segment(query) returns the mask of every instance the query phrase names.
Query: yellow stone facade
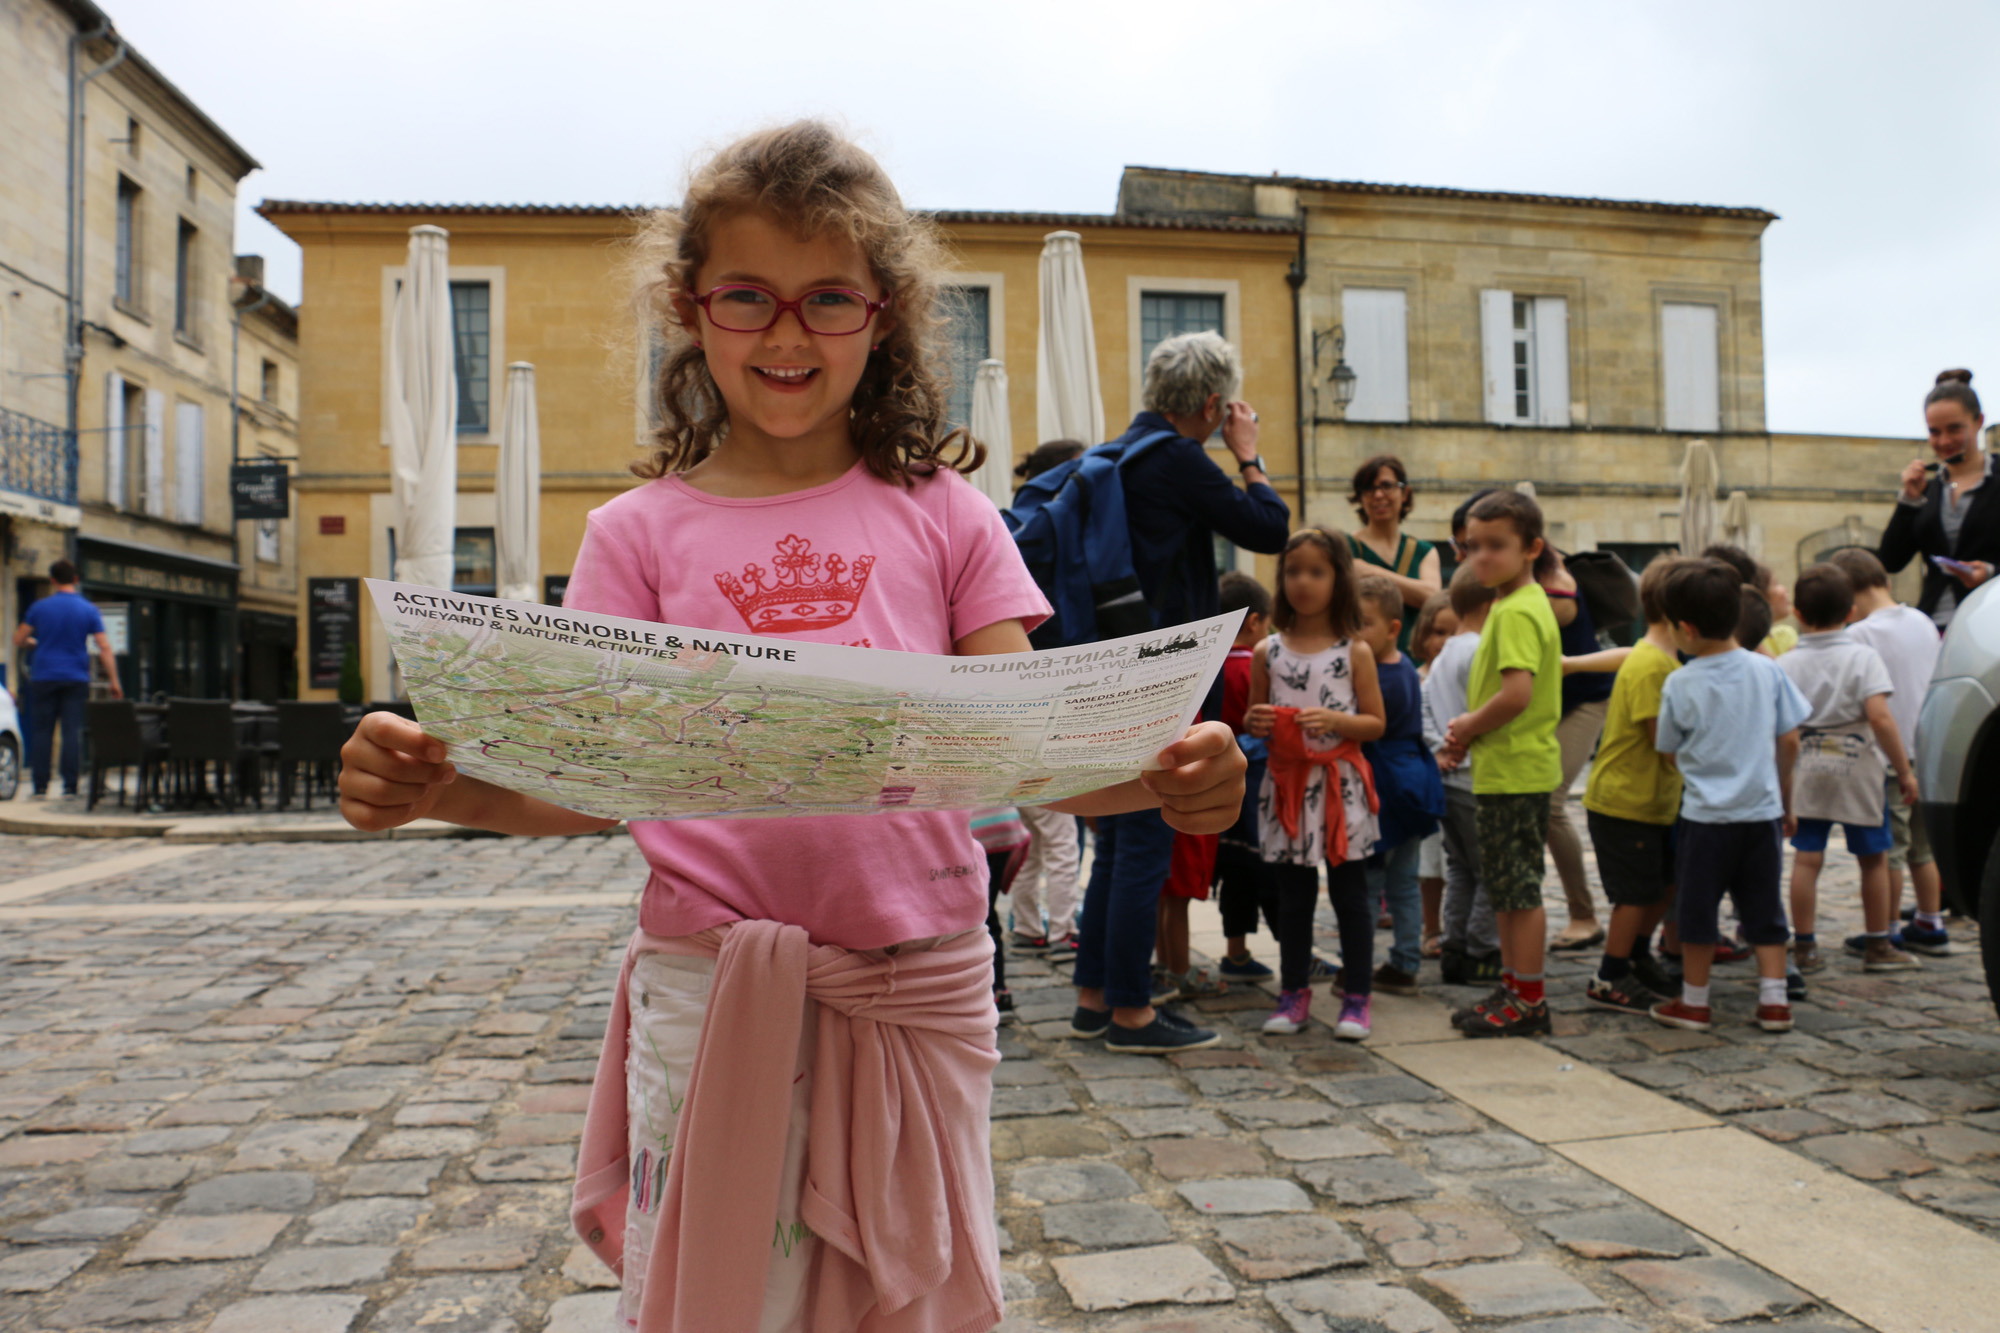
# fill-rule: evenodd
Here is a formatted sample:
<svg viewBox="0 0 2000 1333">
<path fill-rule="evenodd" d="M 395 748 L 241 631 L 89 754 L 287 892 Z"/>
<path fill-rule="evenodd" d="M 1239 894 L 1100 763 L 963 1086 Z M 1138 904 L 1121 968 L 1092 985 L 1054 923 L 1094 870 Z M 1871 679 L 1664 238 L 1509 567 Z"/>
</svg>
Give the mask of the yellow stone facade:
<svg viewBox="0 0 2000 1333">
<path fill-rule="evenodd" d="M 1710 441 L 1728 489 L 1750 495 L 1752 547 L 1785 578 L 1835 544 L 1873 540 L 1915 440 L 1773 435 L 1765 430 L 1760 245 L 1771 215 L 1756 209 L 1612 202 L 1127 168 L 1116 214 L 940 213 L 964 287 L 984 292 L 986 351 L 1007 365 L 1015 455 L 1037 444 L 1034 385 L 1040 249 L 1052 230 L 1081 235 L 1108 434 L 1120 432 L 1138 407 L 1143 301 L 1175 293 L 1205 299 L 1245 361 L 1244 397 L 1260 411 L 1263 452 L 1296 517 L 1350 526 L 1349 477 L 1362 458 L 1389 451 L 1405 459 L 1419 498 L 1411 531 L 1442 540 L 1450 510 L 1478 487 L 1533 481 L 1561 546 L 1618 549 L 1636 562 L 1678 537 L 1679 467 L 1691 439 Z M 637 346 L 620 259 L 632 211 L 590 207 L 442 207 L 269 201 L 260 210 L 304 248 L 299 516 L 300 578 L 389 574 L 389 488 L 383 404 L 389 306 L 411 226 L 434 223 L 450 232 L 452 278 L 489 284 L 494 421 L 503 365 L 520 359 L 536 364 L 544 457 L 543 570 L 558 578 L 570 569 L 588 511 L 628 485 L 643 431 Z M 1346 324 L 1350 290 L 1402 293 L 1407 420 L 1347 420 L 1329 394 L 1330 330 Z M 1494 291 L 1537 303 L 1540 351 L 1561 345 L 1560 375 L 1537 368 L 1547 420 L 1495 422 Z M 460 528 L 490 525 L 494 440 L 472 433 L 461 441 Z M 1703 384 L 1674 386 L 1665 343 L 1690 307 L 1711 339 Z M 387 650 L 364 613 L 362 662 L 371 696 L 389 688 Z M 1713 414 L 1709 429 L 1668 425 L 1688 402 Z M 1269 579 L 1272 561 L 1243 562 Z"/>
</svg>

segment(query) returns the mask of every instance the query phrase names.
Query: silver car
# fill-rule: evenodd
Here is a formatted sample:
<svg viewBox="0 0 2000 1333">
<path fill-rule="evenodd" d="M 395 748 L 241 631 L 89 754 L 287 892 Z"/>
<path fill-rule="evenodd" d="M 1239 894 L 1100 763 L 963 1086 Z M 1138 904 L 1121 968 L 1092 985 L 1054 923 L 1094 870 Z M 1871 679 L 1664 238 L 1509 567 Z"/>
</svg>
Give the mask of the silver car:
<svg viewBox="0 0 2000 1333">
<path fill-rule="evenodd" d="M 21 778 L 24 755 L 23 737 L 14 698 L 10 690 L 0 687 L 0 803 L 15 799 Z"/>
<path fill-rule="evenodd" d="M 1916 768 L 1925 823 L 1940 872 L 1947 903 L 1979 922 L 1983 960 L 1990 993 L 2000 1007 L 2000 713 L 2000 597 L 1991 581 L 1971 593 L 1952 618 L 1921 713 Z"/>
</svg>

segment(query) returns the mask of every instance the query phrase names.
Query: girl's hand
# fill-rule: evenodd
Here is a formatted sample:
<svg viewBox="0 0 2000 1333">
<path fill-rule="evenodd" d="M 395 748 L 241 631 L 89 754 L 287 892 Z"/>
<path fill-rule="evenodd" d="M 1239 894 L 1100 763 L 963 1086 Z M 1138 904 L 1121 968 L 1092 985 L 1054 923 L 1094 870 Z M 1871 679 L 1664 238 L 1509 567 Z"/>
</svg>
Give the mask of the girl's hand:
<svg viewBox="0 0 2000 1333">
<path fill-rule="evenodd" d="M 1267 739 L 1274 729 L 1277 716 L 1275 706 L 1268 704 L 1259 704 L 1248 707 L 1245 717 L 1245 732 L 1253 738 Z"/>
<path fill-rule="evenodd" d="M 1158 756 L 1164 769 L 1140 773 L 1141 785 L 1161 798 L 1161 814 L 1170 827 L 1191 834 L 1216 834 L 1233 827 L 1242 813 L 1247 762 L 1230 729 L 1219 721 L 1197 724 L 1181 739 Z"/>
<path fill-rule="evenodd" d="M 1307 736 L 1316 738 L 1337 730 L 1338 720 L 1342 715 L 1327 707 L 1300 708 L 1297 718 L 1301 731 Z"/>
<path fill-rule="evenodd" d="M 1905 467 L 1901 477 L 1901 492 L 1903 497 L 1913 502 L 1923 500 L 1927 484 L 1926 463 L 1922 458 L 1918 458 Z"/>
<path fill-rule="evenodd" d="M 342 767 L 339 782 L 341 815 L 354 827 L 371 832 L 396 827 L 427 815 L 456 776 L 456 769 L 446 761 L 445 743 L 425 735 L 417 724 L 387 711 L 367 713 L 341 751 Z"/>
<path fill-rule="evenodd" d="M 1464 763 L 1466 756 L 1464 749 L 1447 745 L 1436 752 L 1435 759 L 1442 774 L 1456 770 Z"/>
</svg>

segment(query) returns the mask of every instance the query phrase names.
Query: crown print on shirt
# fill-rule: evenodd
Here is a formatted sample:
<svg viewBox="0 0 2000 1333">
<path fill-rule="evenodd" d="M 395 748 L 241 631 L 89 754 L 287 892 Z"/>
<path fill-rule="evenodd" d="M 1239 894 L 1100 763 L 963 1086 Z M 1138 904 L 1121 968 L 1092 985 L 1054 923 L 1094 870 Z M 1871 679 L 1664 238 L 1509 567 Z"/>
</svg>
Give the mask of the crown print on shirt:
<svg viewBox="0 0 2000 1333">
<path fill-rule="evenodd" d="M 772 572 L 751 561 L 743 566 L 741 579 L 728 572 L 715 574 L 716 583 L 754 633 L 783 633 L 829 628 L 850 619 L 866 589 L 875 559 L 874 555 L 857 555 L 851 564 L 837 553 L 813 553 L 811 540 L 790 533 L 775 543 Z"/>
</svg>

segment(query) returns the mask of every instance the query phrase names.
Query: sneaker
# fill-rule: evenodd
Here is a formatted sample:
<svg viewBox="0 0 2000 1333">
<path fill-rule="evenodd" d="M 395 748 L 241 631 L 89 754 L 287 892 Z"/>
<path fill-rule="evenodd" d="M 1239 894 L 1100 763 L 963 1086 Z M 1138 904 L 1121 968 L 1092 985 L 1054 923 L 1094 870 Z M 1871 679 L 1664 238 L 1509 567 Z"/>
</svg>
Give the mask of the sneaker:
<svg viewBox="0 0 2000 1333">
<path fill-rule="evenodd" d="M 1258 961 L 1246 952 L 1240 959 L 1225 957 L 1217 966 L 1217 973 L 1224 978 L 1244 980 L 1258 980 L 1270 978 L 1274 974 L 1272 969 Z"/>
<path fill-rule="evenodd" d="M 1864 955 L 1863 971 L 1869 973 L 1896 972 L 1918 970 L 1922 965 L 1915 956 L 1903 950 L 1890 940 L 1878 938 L 1868 941 Z"/>
<path fill-rule="evenodd" d="M 1177 979 L 1179 984 L 1178 999 L 1193 1000 L 1222 996 L 1228 992 L 1227 982 L 1213 976 L 1205 968 L 1192 968 Z"/>
<path fill-rule="evenodd" d="M 1738 940 L 1726 938 L 1717 942 L 1714 949 L 1713 964 L 1721 964 L 1739 962 L 1752 957 L 1754 951 L 1746 944 Z"/>
<path fill-rule="evenodd" d="M 1790 1004 L 1778 1005 L 1770 1005 L 1760 1004 L 1756 1011 L 1756 1024 L 1761 1030 L 1774 1033 L 1791 1031 L 1794 1025 Z"/>
<path fill-rule="evenodd" d="M 1804 977 L 1797 967 L 1789 967 L 1786 973 L 1786 987 L 1788 999 L 1793 1001 L 1802 1000 L 1807 997 L 1808 989 Z"/>
<path fill-rule="evenodd" d="M 1005 1024 L 1013 1020 L 1015 1005 L 1014 998 L 1009 990 L 1001 987 L 994 990 L 994 996 L 1000 1024 Z"/>
<path fill-rule="evenodd" d="M 1460 1029 L 1468 1038 L 1495 1038 L 1552 1034 L 1552 1025 L 1549 1010 L 1546 1002 L 1528 1003 L 1508 991 L 1508 1003 L 1488 1009 L 1480 1016 L 1464 1024 Z"/>
<path fill-rule="evenodd" d="M 1901 932 L 1902 946 L 1906 951 L 1934 956 L 1942 956 L 1951 953 L 1951 942 L 1948 929 L 1942 928 L 1934 930 L 1912 924 L 1904 927 Z"/>
<path fill-rule="evenodd" d="M 1504 970 L 1501 956 L 1497 951 L 1490 954 L 1469 956 L 1468 984 L 1491 984 L 1498 983 Z"/>
<path fill-rule="evenodd" d="M 1843 945 L 1845 952 L 1851 956 L 1865 958 L 1868 951 L 1868 936 L 1864 933 L 1847 937 Z M 1891 947 L 1896 950 L 1903 950 L 1905 946 L 1904 932 L 1899 929 L 1892 929 L 1889 933 L 1888 939 Z"/>
<path fill-rule="evenodd" d="M 1651 953 L 1636 956 L 1631 960 L 1632 976 L 1639 985 L 1659 996 L 1667 996 L 1676 993 L 1680 983 L 1671 977 L 1666 969 Z"/>
<path fill-rule="evenodd" d="M 1155 1009 L 1156 1018 L 1171 1025 L 1192 1031 L 1202 1030 L 1200 1026 L 1175 1007 L 1160 1007 Z"/>
<path fill-rule="evenodd" d="M 1679 993 L 1684 975 L 1684 967 L 1681 955 L 1660 950 L 1656 955 L 1662 971 L 1669 981 L 1670 985 L 1661 992 L 1670 995 Z"/>
<path fill-rule="evenodd" d="M 1325 982 L 1338 980 L 1339 966 L 1317 955 L 1314 954 L 1308 976 L 1308 982 Z"/>
<path fill-rule="evenodd" d="M 1594 1006 L 1611 1011 L 1638 1014 L 1649 1013 L 1652 1006 L 1660 1001 L 1661 996 L 1637 981 L 1636 973 L 1615 981 L 1608 981 L 1594 977 L 1587 982 L 1586 1001 Z"/>
<path fill-rule="evenodd" d="M 1373 989 L 1401 996 L 1413 996 L 1418 994 L 1418 978 L 1413 974 L 1385 962 L 1373 973 Z"/>
<path fill-rule="evenodd" d="M 1443 984 L 1456 986 L 1469 984 L 1469 959 L 1462 946 L 1447 944 L 1442 947 L 1439 959 L 1440 979 Z"/>
<path fill-rule="evenodd" d="M 1800 942 L 1795 940 L 1793 944 L 1793 961 L 1795 969 L 1802 974 L 1809 974 L 1823 970 L 1826 965 L 1824 958 L 1815 942 Z"/>
<path fill-rule="evenodd" d="M 1262 1026 L 1262 1032 L 1269 1034 L 1293 1034 L 1302 1030 L 1310 1020 L 1311 988 L 1302 988 L 1281 992 L 1278 1007 Z"/>
<path fill-rule="evenodd" d="M 1046 936 L 1032 935 L 1015 930 L 1010 937 L 1010 944 L 1014 952 L 1025 954 L 1038 954 L 1046 952 L 1049 946 L 1049 942 Z"/>
<path fill-rule="evenodd" d="M 1187 1023 L 1169 1020 L 1164 1013 L 1156 1013 L 1154 1019 L 1143 1028 L 1131 1029 L 1112 1024 L 1106 1035 L 1106 1049 L 1113 1052 L 1163 1054 L 1212 1046 L 1219 1043 L 1220 1035 L 1215 1031 L 1199 1028 Z"/>
<path fill-rule="evenodd" d="M 1654 1005 L 1649 1012 L 1654 1020 L 1666 1026 L 1707 1033 L 1713 1026 L 1712 1008 L 1690 1006 L 1680 999 L 1676 998 Z"/>
<path fill-rule="evenodd" d="M 1071 1023 L 1071 1035 L 1080 1039 L 1092 1039 L 1104 1036 L 1111 1023 L 1112 1016 L 1110 1010 L 1098 1011 L 1078 1006 L 1074 1012 Z"/>
<path fill-rule="evenodd" d="M 1343 1001 L 1334 1034 L 1337 1039 L 1359 1041 L 1367 1039 L 1372 1032 L 1370 996 L 1347 996 Z"/>
<path fill-rule="evenodd" d="M 1496 1008 L 1505 1006 L 1515 1001 L 1514 992 L 1504 986 L 1497 986 L 1484 997 L 1470 1005 L 1464 1006 L 1454 1011 L 1451 1017 L 1452 1026 L 1462 1029 L 1468 1024 L 1481 1019 L 1489 1012 Z"/>
<path fill-rule="evenodd" d="M 1053 966 L 1058 966 L 1075 963 L 1079 947 L 1076 937 L 1072 935 L 1060 939 L 1052 940 L 1048 943 L 1045 954 L 1046 961 Z"/>
</svg>

